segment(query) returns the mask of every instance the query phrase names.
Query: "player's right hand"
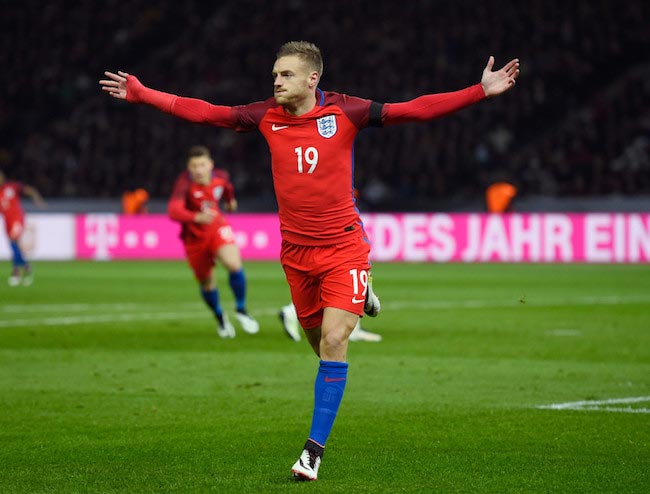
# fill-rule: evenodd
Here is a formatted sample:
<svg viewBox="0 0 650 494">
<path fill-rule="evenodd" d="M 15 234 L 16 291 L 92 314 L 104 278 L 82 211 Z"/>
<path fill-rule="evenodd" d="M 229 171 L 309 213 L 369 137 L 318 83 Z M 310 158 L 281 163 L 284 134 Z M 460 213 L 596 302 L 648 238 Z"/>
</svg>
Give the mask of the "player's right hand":
<svg viewBox="0 0 650 494">
<path fill-rule="evenodd" d="M 116 98 L 125 100 L 127 97 L 127 81 L 128 73 L 120 71 L 116 74 L 106 70 L 104 73 L 109 79 L 100 80 L 99 82 L 103 90 L 109 93 L 109 95 Z"/>
<path fill-rule="evenodd" d="M 203 211 L 197 212 L 194 218 L 194 223 L 205 224 L 211 224 L 214 220 L 216 216 L 216 211 L 212 210 Z"/>
</svg>

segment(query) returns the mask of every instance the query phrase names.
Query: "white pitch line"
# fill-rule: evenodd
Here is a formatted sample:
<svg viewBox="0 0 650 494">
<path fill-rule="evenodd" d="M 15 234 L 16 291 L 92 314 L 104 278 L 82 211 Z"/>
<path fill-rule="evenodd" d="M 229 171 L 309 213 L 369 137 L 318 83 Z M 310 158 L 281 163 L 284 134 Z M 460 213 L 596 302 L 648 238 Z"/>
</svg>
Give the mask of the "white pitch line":
<svg viewBox="0 0 650 494">
<path fill-rule="evenodd" d="M 84 304 L 79 303 L 75 304 L 18 304 L 1 307 L 1 311 L 7 313 L 38 312 L 79 312 L 105 310 L 127 311 L 130 310 L 141 310 L 145 307 L 152 311 L 161 305 L 155 304 L 125 303 L 114 303 Z M 174 306 L 178 308 L 197 308 L 201 306 L 199 302 L 193 303 L 175 303 Z"/>
<path fill-rule="evenodd" d="M 382 302 L 383 307 L 396 310 L 405 309 L 472 309 L 521 307 L 531 306 L 534 307 L 558 307 L 576 305 L 586 306 L 599 305 L 619 305 L 633 303 L 641 303 L 650 302 L 650 296 L 646 295 L 640 295 L 636 296 L 613 296 L 568 298 L 556 299 L 531 299 L 530 296 L 524 304 L 518 300 L 504 301 L 485 300 L 433 301 L 392 301 Z"/>
<path fill-rule="evenodd" d="M 120 314 L 64 316 L 58 316 L 28 319 L 0 320 L 0 328 L 46 325 L 69 325 L 87 323 L 105 323 L 123 321 L 132 321 L 152 319 L 157 320 L 166 320 L 190 317 L 195 318 L 204 316 L 202 304 L 194 302 L 174 304 L 174 307 L 189 312 L 156 312 L 158 306 L 154 304 L 122 303 L 108 304 L 18 304 L 0 307 L 0 311 L 6 314 L 43 312 L 47 313 L 103 311 L 114 311 Z M 573 299 L 543 300 L 528 301 L 525 305 L 515 301 L 463 300 L 457 301 L 389 301 L 382 303 L 384 310 L 420 309 L 425 310 L 448 309 L 512 308 L 521 306 L 550 307 L 573 305 L 616 305 L 629 303 L 650 302 L 650 296 L 622 296 L 585 297 Z M 255 309 L 254 314 L 271 315 L 278 313 L 280 307 Z M 147 312 L 136 312 L 144 309 Z"/>
<path fill-rule="evenodd" d="M 0 321 L 0 326 L 5 328 L 10 327 L 72 325 L 88 323 L 101 323 L 124 322 L 147 320 L 167 320 L 205 317 L 207 313 L 191 312 L 172 312 L 164 313 L 160 312 L 148 313 L 122 314 L 90 315 L 74 316 L 47 317 L 36 319 L 19 319 L 7 321 Z"/>
<path fill-rule="evenodd" d="M 582 297 L 571 299 L 564 298 L 555 300 L 551 299 L 528 299 L 526 303 L 522 303 L 517 300 L 502 301 L 486 300 L 464 300 L 446 301 L 442 300 L 420 301 L 386 301 L 382 303 L 384 308 L 393 310 L 410 309 L 474 309 L 528 306 L 541 307 L 549 307 L 575 305 L 617 305 L 629 303 L 650 302 L 650 295 L 626 296 L 619 296 L 610 295 L 598 297 Z M 147 309 L 156 310 L 157 304 L 119 303 L 112 304 L 14 304 L 0 307 L 0 311 L 5 313 L 40 312 L 78 312 L 104 310 L 113 310 L 122 311 Z M 175 307 L 184 309 L 197 308 L 202 305 L 198 302 L 193 303 L 180 303 L 174 304 Z"/>
<path fill-rule="evenodd" d="M 599 400 L 587 400 L 561 403 L 546 405 L 541 405 L 534 408 L 541 409 L 564 410 L 591 411 L 601 411 L 627 413 L 650 413 L 650 409 L 645 408 L 600 406 L 604 405 L 629 404 L 634 403 L 650 402 L 650 396 L 641 396 L 639 397 L 634 397 Z"/>
<path fill-rule="evenodd" d="M 599 411 L 613 412 L 626 413 L 639 413 L 646 414 L 650 413 L 650 408 L 644 408 L 618 407 L 620 408 L 614 407 L 587 407 L 579 409 L 576 410 Z"/>
<path fill-rule="evenodd" d="M 556 329 L 552 330 L 547 330 L 547 334 L 554 336 L 570 337 L 571 336 L 579 336 L 583 333 L 582 332 L 578 330 L 568 329 Z"/>
<path fill-rule="evenodd" d="M 145 321 L 149 321 L 154 320 L 159 321 L 164 320 L 210 318 L 210 313 L 208 309 L 199 308 L 201 309 L 189 312 L 153 312 L 123 313 L 68 316 L 58 316 L 28 319 L 0 320 L 0 328 L 25 327 L 52 326 L 63 326 L 83 324 L 96 324 L 120 322 Z M 280 311 L 276 309 L 261 309 L 255 311 L 255 314 L 264 316 L 276 314 Z"/>
</svg>

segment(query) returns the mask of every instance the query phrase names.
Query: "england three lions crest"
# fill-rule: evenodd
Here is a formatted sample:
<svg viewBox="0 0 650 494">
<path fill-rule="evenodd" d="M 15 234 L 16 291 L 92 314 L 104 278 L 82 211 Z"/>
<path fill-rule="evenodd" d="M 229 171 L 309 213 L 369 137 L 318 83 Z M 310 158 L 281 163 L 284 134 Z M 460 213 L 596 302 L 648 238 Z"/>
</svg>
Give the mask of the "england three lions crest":
<svg viewBox="0 0 650 494">
<path fill-rule="evenodd" d="M 337 130 L 336 115 L 331 115 L 323 117 L 317 119 L 317 123 L 318 131 L 321 136 L 325 138 L 330 138 L 336 134 Z"/>
</svg>

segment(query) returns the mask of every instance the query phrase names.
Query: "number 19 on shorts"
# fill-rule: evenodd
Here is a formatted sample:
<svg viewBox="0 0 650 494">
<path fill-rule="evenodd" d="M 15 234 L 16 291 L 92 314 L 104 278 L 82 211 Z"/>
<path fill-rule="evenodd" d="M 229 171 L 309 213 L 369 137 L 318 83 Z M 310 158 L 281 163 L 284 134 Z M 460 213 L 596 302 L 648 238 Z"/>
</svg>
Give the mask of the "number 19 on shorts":
<svg viewBox="0 0 650 494">
<path fill-rule="evenodd" d="M 351 269 L 349 272 L 352 278 L 354 296 L 359 295 L 365 298 L 366 293 L 368 288 L 368 271 L 366 270 Z"/>
</svg>

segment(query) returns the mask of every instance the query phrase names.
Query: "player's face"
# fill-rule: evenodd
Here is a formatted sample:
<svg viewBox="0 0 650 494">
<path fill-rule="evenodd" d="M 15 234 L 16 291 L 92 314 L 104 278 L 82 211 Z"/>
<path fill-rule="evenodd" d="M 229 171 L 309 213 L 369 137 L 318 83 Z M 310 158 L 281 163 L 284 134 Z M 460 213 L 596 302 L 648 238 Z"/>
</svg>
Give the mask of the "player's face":
<svg viewBox="0 0 650 494">
<path fill-rule="evenodd" d="M 194 182 L 204 185 L 209 184 L 211 179 L 214 164 L 212 160 L 206 156 L 197 156 L 189 159 L 187 167 L 191 178 Z"/>
<path fill-rule="evenodd" d="M 310 70 L 307 64 L 296 55 L 289 55 L 277 59 L 274 65 L 272 73 L 274 81 L 274 96 L 277 103 L 283 106 L 293 106 L 298 104 L 313 95 L 318 81 L 318 73 Z"/>
</svg>

